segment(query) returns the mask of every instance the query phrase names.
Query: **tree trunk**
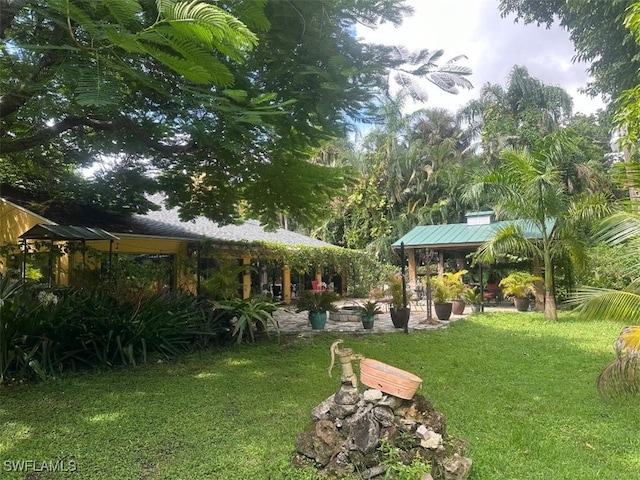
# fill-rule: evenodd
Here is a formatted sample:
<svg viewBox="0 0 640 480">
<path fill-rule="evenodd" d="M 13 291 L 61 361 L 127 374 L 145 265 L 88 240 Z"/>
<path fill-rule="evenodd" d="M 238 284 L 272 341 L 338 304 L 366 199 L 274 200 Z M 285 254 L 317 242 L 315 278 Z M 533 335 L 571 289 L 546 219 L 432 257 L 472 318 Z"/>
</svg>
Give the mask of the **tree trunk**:
<svg viewBox="0 0 640 480">
<path fill-rule="evenodd" d="M 544 253 L 544 260 L 545 270 L 544 274 L 545 286 L 545 295 L 544 316 L 547 321 L 557 321 L 557 310 L 554 292 L 553 269 L 551 255 L 548 248 L 545 248 Z"/>
<path fill-rule="evenodd" d="M 535 293 L 534 292 L 535 299 L 535 311 L 539 312 L 544 311 L 545 299 L 545 290 L 544 281 L 536 281 L 534 283 Z M 542 264 L 539 257 L 535 255 L 534 259 L 533 272 L 534 275 L 543 278 L 543 273 Z"/>
</svg>

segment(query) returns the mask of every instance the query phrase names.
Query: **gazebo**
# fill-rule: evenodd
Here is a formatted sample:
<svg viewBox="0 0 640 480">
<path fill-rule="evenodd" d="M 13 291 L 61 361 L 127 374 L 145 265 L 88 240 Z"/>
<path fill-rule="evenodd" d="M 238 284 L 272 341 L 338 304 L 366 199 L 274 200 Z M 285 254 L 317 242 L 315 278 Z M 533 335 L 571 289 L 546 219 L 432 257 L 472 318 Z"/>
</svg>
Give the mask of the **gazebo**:
<svg viewBox="0 0 640 480">
<path fill-rule="evenodd" d="M 541 238 L 541 233 L 538 228 L 529 221 L 520 219 L 500 221 L 496 221 L 494 211 L 480 211 L 478 212 L 470 212 L 465 215 L 467 221 L 463 223 L 439 225 L 417 226 L 391 245 L 393 249 L 399 250 L 403 244 L 408 258 L 408 280 L 411 285 L 417 285 L 417 253 L 421 252 L 426 253 L 427 257 L 436 253 L 438 260 L 438 271 L 440 275 L 444 272 L 445 254 L 452 256 L 456 259 L 459 269 L 466 268 L 466 256 L 475 251 L 483 244 L 492 239 L 499 230 L 510 225 L 515 225 L 521 228 L 526 238 L 537 239 Z M 482 287 L 482 266 L 480 263 L 479 268 L 480 283 Z M 555 221 L 551 220 L 548 226 L 550 230 L 554 227 Z"/>
</svg>

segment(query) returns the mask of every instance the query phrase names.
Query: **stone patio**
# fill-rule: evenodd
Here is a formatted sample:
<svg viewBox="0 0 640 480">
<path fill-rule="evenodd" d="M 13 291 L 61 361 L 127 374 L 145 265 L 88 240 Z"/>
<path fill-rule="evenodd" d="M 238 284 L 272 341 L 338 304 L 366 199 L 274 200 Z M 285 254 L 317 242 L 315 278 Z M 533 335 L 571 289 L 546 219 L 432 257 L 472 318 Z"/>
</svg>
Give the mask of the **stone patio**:
<svg viewBox="0 0 640 480">
<path fill-rule="evenodd" d="M 296 313 L 294 305 L 287 305 L 277 310 L 274 315 L 279 325 L 281 333 L 285 334 L 298 333 L 316 333 L 324 331 L 331 331 L 349 333 L 380 333 L 403 332 L 403 329 L 398 329 L 394 327 L 388 310 L 381 314 L 376 315 L 373 329 L 365 330 L 356 315 L 351 315 L 351 321 L 336 321 L 336 317 L 342 320 L 348 317 L 344 315 L 334 315 L 333 321 L 330 312 L 324 330 L 313 330 L 308 322 L 308 312 Z M 450 321 L 439 321 L 433 311 L 431 321 L 427 319 L 426 305 L 411 303 L 411 314 L 408 326 L 409 331 L 447 328 L 450 323 L 466 318 L 473 315 L 469 304 L 462 315 L 451 315 Z M 507 302 L 503 302 L 499 305 L 485 306 L 485 312 L 511 311 L 516 312 L 515 307 Z M 345 299 L 335 303 L 339 309 L 344 306 L 356 306 L 366 301 L 366 299 Z"/>
</svg>

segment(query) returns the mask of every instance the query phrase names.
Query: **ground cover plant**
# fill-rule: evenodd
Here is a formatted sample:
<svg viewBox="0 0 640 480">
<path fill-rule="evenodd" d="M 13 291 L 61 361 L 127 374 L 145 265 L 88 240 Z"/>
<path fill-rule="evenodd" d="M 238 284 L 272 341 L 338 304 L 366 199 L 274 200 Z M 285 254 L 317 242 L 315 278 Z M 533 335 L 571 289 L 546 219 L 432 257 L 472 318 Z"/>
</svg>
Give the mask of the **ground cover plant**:
<svg viewBox="0 0 640 480">
<path fill-rule="evenodd" d="M 613 357 L 611 343 L 625 324 L 613 322 L 588 322 L 575 315 L 561 313 L 558 323 L 546 323 L 540 313 L 472 315 L 444 330 L 350 336 L 327 332 L 287 337 L 271 342 L 200 351 L 173 361 L 81 375 L 29 385 L 13 385 L 0 389 L 0 458 L 3 478 L 24 479 L 27 473 L 7 471 L 7 462 L 33 459 L 41 461 L 73 460 L 77 469 L 73 474 L 43 472 L 32 478 L 116 479 L 205 478 L 246 479 L 315 479 L 314 472 L 295 469 L 288 464 L 296 436 L 309 422 L 311 409 L 338 388 L 337 379 L 327 377 L 329 346 L 339 337 L 354 351 L 415 373 L 425 380 L 421 392 L 448 418 L 448 431 L 467 442 L 467 455 L 474 460 L 471 480 L 527 479 L 628 479 L 640 470 L 640 401 L 631 397 L 608 403 L 600 398 L 594 383 L 600 371 Z"/>
</svg>

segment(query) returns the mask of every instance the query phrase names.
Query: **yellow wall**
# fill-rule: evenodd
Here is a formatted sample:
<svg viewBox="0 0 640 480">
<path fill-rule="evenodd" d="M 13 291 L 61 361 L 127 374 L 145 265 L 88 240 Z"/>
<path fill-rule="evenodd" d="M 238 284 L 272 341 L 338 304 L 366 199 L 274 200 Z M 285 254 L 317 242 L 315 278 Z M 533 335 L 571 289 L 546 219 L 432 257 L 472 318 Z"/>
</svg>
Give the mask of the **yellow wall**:
<svg viewBox="0 0 640 480">
<path fill-rule="evenodd" d="M 20 208 L 0 198 L 0 246 L 11 245 L 15 245 L 19 243 L 19 235 L 20 235 L 39 223 L 49 224 L 53 223 L 40 216 Z M 6 264 L 6 259 L 0 255 L 0 273 L 4 273 Z"/>
</svg>

